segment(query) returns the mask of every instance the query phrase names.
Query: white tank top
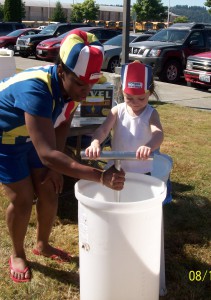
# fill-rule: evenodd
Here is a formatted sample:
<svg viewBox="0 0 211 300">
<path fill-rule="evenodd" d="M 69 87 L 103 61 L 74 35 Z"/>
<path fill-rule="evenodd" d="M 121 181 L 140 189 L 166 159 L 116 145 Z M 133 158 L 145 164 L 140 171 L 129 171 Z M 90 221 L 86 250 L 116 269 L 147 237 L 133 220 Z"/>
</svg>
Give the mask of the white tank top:
<svg viewBox="0 0 211 300">
<path fill-rule="evenodd" d="M 117 119 L 115 125 L 113 129 L 112 146 L 112 151 L 135 151 L 142 145 L 144 145 L 151 139 L 152 133 L 151 133 L 149 121 L 154 108 L 148 104 L 142 113 L 138 116 L 133 117 L 128 113 L 127 108 L 125 103 L 117 104 L 118 110 Z M 121 166 L 125 172 L 143 173 L 152 172 L 152 160 L 121 160 Z"/>
</svg>

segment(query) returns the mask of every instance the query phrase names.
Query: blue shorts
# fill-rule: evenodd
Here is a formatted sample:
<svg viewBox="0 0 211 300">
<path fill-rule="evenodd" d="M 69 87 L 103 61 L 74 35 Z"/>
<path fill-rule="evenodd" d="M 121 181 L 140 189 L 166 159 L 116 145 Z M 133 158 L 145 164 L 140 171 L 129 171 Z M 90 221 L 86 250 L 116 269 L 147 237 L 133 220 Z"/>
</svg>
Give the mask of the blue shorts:
<svg viewBox="0 0 211 300">
<path fill-rule="evenodd" d="M 5 183 L 13 183 L 23 179 L 29 176 L 31 172 L 31 169 L 36 168 L 42 168 L 44 167 L 38 156 L 36 151 L 31 141 L 25 144 L 9 145 L 4 144 L 0 144 L 0 182 Z"/>
</svg>

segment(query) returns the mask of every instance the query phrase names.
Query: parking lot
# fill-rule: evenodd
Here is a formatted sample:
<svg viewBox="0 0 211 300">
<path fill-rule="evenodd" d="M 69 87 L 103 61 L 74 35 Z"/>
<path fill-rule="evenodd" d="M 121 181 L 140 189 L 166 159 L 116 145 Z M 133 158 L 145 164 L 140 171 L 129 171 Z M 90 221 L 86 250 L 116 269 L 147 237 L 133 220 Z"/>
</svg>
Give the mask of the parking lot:
<svg viewBox="0 0 211 300">
<path fill-rule="evenodd" d="M 163 82 L 158 81 L 160 80 L 155 80 L 155 89 L 158 95 L 160 100 L 164 102 L 168 102 L 184 106 L 191 107 L 198 109 L 211 111 L 211 90 L 201 89 L 201 90 L 191 87 L 187 87 L 184 81 L 179 84 L 170 84 Z M 16 66 L 17 69 L 27 69 L 27 68 L 50 64 L 49 62 L 38 60 L 32 57 L 26 58 L 22 58 L 17 55 L 15 56 Z M 115 76 L 113 73 L 111 77 Z"/>
</svg>

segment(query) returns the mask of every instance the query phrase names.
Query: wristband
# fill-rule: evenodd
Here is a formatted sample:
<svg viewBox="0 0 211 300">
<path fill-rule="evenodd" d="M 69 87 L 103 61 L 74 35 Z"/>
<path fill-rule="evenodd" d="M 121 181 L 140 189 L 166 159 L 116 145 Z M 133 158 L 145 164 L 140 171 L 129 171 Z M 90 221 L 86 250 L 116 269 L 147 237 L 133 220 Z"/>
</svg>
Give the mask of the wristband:
<svg viewBox="0 0 211 300">
<path fill-rule="evenodd" d="M 103 186 L 104 184 L 103 180 L 104 178 L 104 172 L 105 171 L 101 172 L 100 180 L 100 184 L 101 182 Z"/>
</svg>

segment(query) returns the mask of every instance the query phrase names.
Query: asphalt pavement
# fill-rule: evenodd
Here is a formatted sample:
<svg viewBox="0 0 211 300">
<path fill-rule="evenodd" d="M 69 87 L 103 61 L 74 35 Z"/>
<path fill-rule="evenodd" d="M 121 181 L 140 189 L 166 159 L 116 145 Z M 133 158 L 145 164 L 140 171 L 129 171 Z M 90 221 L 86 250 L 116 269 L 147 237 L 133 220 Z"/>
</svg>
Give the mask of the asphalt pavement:
<svg viewBox="0 0 211 300">
<path fill-rule="evenodd" d="M 180 84 L 170 84 L 162 82 L 155 80 L 155 90 L 159 97 L 160 101 L 167 102 L 202 110 L 211 111 L 211 90 L 202 89 L 198 89 L 191 87 L 187 87 L 183 80 Z M 33 58 L 22 58 L 16 55 L 15 58 L 16 64 L 16 68 L 21 69 L 26 69 L 32 67 L 48 65 L 51 63 L 45 61 L 37 60 Z M 104 72 L 108 80 L 115 84 L 119 81 L 119 75 L 112 74 Z"/>
</svg>

